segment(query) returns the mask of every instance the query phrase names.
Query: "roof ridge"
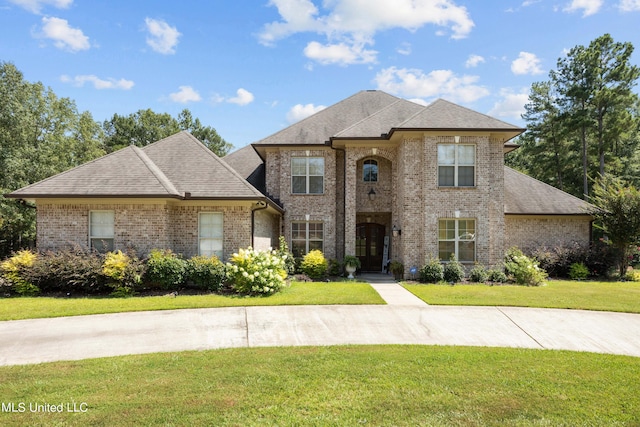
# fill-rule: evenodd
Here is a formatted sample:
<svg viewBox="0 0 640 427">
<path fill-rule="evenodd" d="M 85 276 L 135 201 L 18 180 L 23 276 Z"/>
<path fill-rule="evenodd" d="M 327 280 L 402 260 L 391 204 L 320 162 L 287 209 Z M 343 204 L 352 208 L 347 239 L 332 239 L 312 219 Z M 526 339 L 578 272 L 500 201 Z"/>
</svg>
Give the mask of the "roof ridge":
<svg viewBox="0 0 640 427">
<path fill-rule="evenodd" d="M 481 115 L 489 119 L 497 121 L 503 124 L 514 128 L 515 129 L 521 129 L 517 126 L 497 118 L 481 112 L 472 109 L 455 103 L 442 98 L 438 98 L 427 106 L 424 108 L 428 109 L 429 108 L 438 102 L 442 102 L 450 104 L 457 107 L 468 111 L 469 112 Z"/>
<path fill-rule="evenodd" d="M 182 131 L 191 139 L 207 154 L 212 157 L 222 165 L 225 169 L 231 173 L 243 183 L 246 187 L 257 195 L 264 197 L 264 195 L 250 183 L 244 178 L 234 169 L 229 165 L 220 157 L 208 148 L 199 140 L 187 131 Z"/>
<path fill-rule="evenodd" d="M 412 102 L 401 98 L 399 98 L 390 104 L 389 104 L 378 110 L 366 117 L 365 117 L 358 121 L 343 129 L 339 132 L 332 136 L 337 137 L 345 132 L 374 117 L 378 115 L 383 113 L 383 112 L 388 109 L 403 101 Z M 415 104 L 418 105 L 420 104 Z"/>
<path fill-rule="evenodd" d="M 147 168 L 156 178 L 160 183 L 169 193 L 173 195 L 182 196 L 182 194 L 177 190 L 173 184 L 159 167 L 148 157 L 144 151 L 136 146 L 131 146 L 134 152 L 138 157 L 144 163 Z"/>
</svg>

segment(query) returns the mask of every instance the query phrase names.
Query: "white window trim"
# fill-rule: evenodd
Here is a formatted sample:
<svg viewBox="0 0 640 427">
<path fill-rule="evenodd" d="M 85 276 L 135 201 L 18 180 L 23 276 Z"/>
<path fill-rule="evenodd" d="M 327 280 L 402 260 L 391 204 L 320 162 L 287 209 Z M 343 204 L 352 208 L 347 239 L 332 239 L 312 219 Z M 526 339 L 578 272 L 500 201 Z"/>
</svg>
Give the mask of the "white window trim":
<svg viewBox="0 0 640 427">
<path fill-rule="evenodd" d="M 92 242 L 94 239 L 107 240 L 112 240 L 114 249 L 115 249 L 115 210 L 108 210 L 102 209 L 104 210 L 90 210 L 88 220 L 88 242 L 89 248 L 94 249 Z M 113 218 L 113 223 L 112 232 L 110 236 L 102 235 L 104 236 L 96 235 L 92 235 L 92 213 L 111 213 Z"/>
<path fill-rule="evenodd" d="M 477 222 L 476 218 L 438 218 L 438 253 L 439 249 L 440 242 L 454 242 L 454 252 L 456 257 L 460 262 L 465 264 L 472 263 L 476 262 L 477 258 L 477 242 L 476 238 L 477 234 Z M 460 261 L 459 254 L 459 248 L 460 242 L 474 242 L 474 259 L 470 261 Z M 439 239 L 440 225 L 440 221 L 455 221 L 455 230 L 454 239 Z M 475 232 L 472 239 L 460 239 L 459 232 L 459 221 L 474 221 L 474 226 Z M 449 262 L 450 259 L 440 260 L 445 263 Z"/>
<path fill-rule="evenodd" d="M 219 254 L 215 254 L 219 259 L 223 260 L 224 248 L 224 212 L 208 211 L 198 212 L 198 238 L 197 242 L 198 248 L 198 255 L 203 255 L 201 249 L 201 242 L 204 240 L 220 240 L 222 248 Z M 220 238 L 202 237 L 201 232 L 201 228 L 202 220 L 201 222 L 202 215 L 210 215 L 212 214 L 219 215 L 222 219 L 222 234 Z"/>
<path fill-rule="evenodd" d="M 476 172 L 477 170 L 477 144 L 453 144 L 447 143 L 445 144 L 438 144 L 438 146 L 452 146 L 456 147 L 463 146 L 470 146 L 474 148 L 474 161 L 473 165 L 459 165 L 459 158 L 458 151 L 456 148 L 454 151 L 454 161 L 453 165 L 449 164 L 440 164 L 440 158 L 438 158 L 438 187 L 443 188 L 476 188 L 477 178 Z M 458 178 L 459 178 L 458 169 L 460 166 L 465 167 L 473 166 L 473 186 L 460 186 Z M 439 173 L 440 167 L 454 167 L 454 186 L 445 185 L 441 185 L 439 181 Z"/>
<path fill-rule="evenodd" d="M 321 156 L 303 157 L 305 156 L 292 156 L 290 164 L 291 180 L 291 194 L 296 195 L 323 195 L 325 191 L 325 158 Z M 309 172 L 309 159 L 318 159 L 322 160 L 323 168 L 323 175 L 311 175 Z M 305 175 L 294 175 L 293 170 L 293 159 L 306 159 L 306 170 Z M 317 177 L 322 176 L 322 191 L 318 193 L 310 193 L 310 177 Z M 293 179 L 299 176 L 304 176 L 306 185 L 305 192 L 294 192 L 294 188 Z"/>
<path fill-rule="evenodd" d="M 310 252 L 309 247 L 310 241 L 318 242 L 322 242 L 322 250 L 324 253 L 324 223 L 321 221 L 292 221 L 291 226 L 291 248 L 293 246 L 294 241 L 302 241 L 302 239 L 293 239 L 293 230 L 294 224 L 304 224 L 305 236 L 304 240 L 305 244 L 305 254 L 308 254 Z M 322 224 L 322 231 L 323 239 L 310 239 L 309 224 Z"/>
</svg>

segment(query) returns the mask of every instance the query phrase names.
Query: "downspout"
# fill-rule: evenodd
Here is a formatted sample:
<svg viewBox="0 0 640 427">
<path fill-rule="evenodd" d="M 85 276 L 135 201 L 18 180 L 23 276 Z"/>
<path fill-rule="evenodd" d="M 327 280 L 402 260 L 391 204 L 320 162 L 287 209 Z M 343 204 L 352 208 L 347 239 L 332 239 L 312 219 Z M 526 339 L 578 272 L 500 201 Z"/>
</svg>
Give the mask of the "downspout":
<svg viewBox="0 0 640 427">
<path fill-rule="evenodd" d="M 261 210 L 268 209 L 268 205 L 265 201 L 261 201 L 256 202 L 258 207 L 254 208 L 251 209 L 251 247 L 255 247 L 255 212 Z"/>
</svg>

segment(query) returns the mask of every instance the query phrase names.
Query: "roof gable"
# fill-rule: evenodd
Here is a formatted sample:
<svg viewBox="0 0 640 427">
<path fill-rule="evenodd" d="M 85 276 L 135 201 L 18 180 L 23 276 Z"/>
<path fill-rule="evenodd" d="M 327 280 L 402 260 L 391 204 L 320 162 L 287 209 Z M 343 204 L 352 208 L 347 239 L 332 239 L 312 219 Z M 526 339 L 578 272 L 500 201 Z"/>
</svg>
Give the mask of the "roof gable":
<svg viewBox="0 0 640 427">
<path fill-rule="evenodd" d="M 187 132 L 183 131 L 142 148 L 130 146 L 11 193 L 7 197 L 20 198 L 74 197 L 155 197 L 221 199 L 225 198 L 246 199 L 264 198 L 264 196 L 228 165 Z"/>
</svg>

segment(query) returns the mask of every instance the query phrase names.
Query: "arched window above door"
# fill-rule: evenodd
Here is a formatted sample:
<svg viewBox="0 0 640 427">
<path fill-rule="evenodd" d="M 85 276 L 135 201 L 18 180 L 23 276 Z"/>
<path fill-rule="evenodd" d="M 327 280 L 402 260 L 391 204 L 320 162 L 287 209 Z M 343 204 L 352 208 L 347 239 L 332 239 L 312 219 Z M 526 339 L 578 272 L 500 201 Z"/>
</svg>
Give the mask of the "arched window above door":
<svg viewBox="0 0 640 427">
<path fill-rule="evenodd" d="M 363 164 L 363 178 L 364 182 L 378 182 L 378 161 L 371 159 L 366 159 Z"/>
</svg>

